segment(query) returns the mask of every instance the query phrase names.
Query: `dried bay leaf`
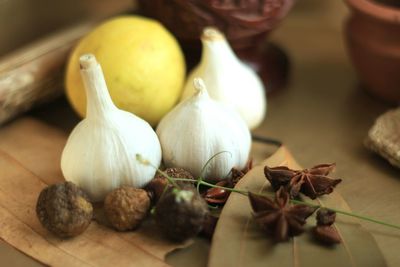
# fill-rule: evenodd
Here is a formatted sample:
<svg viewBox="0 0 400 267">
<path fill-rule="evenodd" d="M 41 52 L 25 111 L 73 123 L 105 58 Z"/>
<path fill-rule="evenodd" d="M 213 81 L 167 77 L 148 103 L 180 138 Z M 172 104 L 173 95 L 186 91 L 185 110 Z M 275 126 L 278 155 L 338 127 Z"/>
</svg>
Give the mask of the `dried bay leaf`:
<svg viewBox="0 0 400 267">
<path fill-rule="evenodd" d="M 214 235 L 210 254 L 209 267 L 240 266 L 321 266 L 327 267 L 346 266 L 369 266 L 373 267 L 386 266 L 384 259 L 378 247 L 370 233 L 363 229 L 355 219 L 338 214 L 335 225 L 343 240 L 342 244 L 331 247 L 323 246 L 315 242 L 309 233 L 305 233 L 292 239 L 288 242 L 275 244 L 271 238 L 266 237 L 252 218 L 250 205 L 247 197 L 239 194 L 231 194 L 223 210 Z M 236 188 L 260 193 L 270 191 L 270 186 L 263 173 L 263 166 L 267 165 L 271 167 L 285 165 L 294 169 L 301 169 L 285 147 L 281 147 L 276 153 L 261 164 L 255 167 L 237 184 Z M 318 199 L 322 205 L 349 211 L 349 207 L 343 199 L 336 191 L 328 196 Z M 315 225 L 315 218 L 310 218 L 307 224 L 308 228 Z"/>
<path fill-rule="evenodd" d="M 60 266 L 168 266 L 164 261 L 166 254 L 175 249 L 186 246 L 190 243 L 172 243 L 161 236 L 154 225 L 150 221 L 137 231 L 119 233 L 93 221 L 87 230 L 81 235 L 75 238 L 63 240 L 54 236 L 42 227 L 36 217 L 35 207 L 37 198 L 40 192 L 46 185 L 63 181 L 60 166 L 60 157 L 67 138 L 66 134 L 36 120 L 28 118 L 23 118 L 0 129 L 0 238 L 24 253 L 47 265 Z"/>
</svg>

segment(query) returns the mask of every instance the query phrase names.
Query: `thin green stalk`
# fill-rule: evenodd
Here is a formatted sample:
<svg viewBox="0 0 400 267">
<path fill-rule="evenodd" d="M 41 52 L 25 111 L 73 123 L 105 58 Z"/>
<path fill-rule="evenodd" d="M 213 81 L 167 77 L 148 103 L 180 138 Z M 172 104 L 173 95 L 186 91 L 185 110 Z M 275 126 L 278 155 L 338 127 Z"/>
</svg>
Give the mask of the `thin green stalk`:
<svg viewBox="0 0 400 267">
<path fill-rule="evenodd" d="M 160 174 L 165 177 L 168 181 L 169 182 L 174 186 L 178 188 L 180 188 L 180 187 L 169 175 L 162 171 L 152 164 L 151 163 L 151 162 L 145 159 L 144 160 L 140 154 L 136 154 L 136 160 L 138 160 L 141 164 L 145 165 L 150 166 L 156 169 L 156 172 Z"/>
<path fill-rule="evenodd" d="M 377 220 L 373 218 L 366 216 L 354 213 L 327 207 L 326 208 L 335 212 L 339 214 L 341 214 L 349 216 L 379 224 L 398 229 L 400 229 L 400 226 L 398 225 L 393 224 Z M 197 183 L 205 185 L 210 187 L 219 188 L 229 191 L 242 194 L 247 196 L 248 195 L 248 191 L 240 190 L 216 185 L 202 181 L 200 181 Z M 293 199 L 289 201 L 294 204 L 300 204 L 305 205 L 316 208 L 321 208 L 322 206 L 311 203 L 304 201 Z M 179 179 L 172 178 L 175 180 L 193 182 L 198 182 L 192 179 L 183 179 L 177 178 Z"/>
<path fill-rule="evenodd" d="M 328 209 L 344 215 L 355 217 L 363 220 L 379 224 L 383 225 L 397 229 L 400 229 L 400 226 L 398 225 L 393 224 L 377 220 L 373 218 L 367 216 L 361 215 L 354 213 L 343 211 L 331 208 L 326 208 Z"/>
<path fill-rule="evenodd" d="M 164 176 L 174 187 L 180 188 L 176 181 L 185 181 L 190 182 L 197 183 L 197 189 L 201 185 L 210 186 L 208 187 L 218 188 L 237 193 L 247 196 L 249 192 L 247 191 L 226 187 L 216 185 L 206 182 L 202 179 L 196 180 L 184 178 L 173 178 L 153 165 L 148 161 L 144 159 L 137 153 L 136 158 L 139 162 L 145 165 L 149 165 L 155 168 L 157 172 Z M 363 220 L 375 223 L 400 230 L 400 226 L 398 225 L 385 222 L 366 216 L 354 213 L 336 209 L 327 207 L 326 208 L 340 214 L 357 218 Z M 300 204 L 305 205 L 316 208 L 321 208 L 322 206 L 311 203 L 304 201 L 293 199 L 289 201 L 293 204 Z M 226 152 L 227 151 L 222 151 L 224 152 L 220 152 L 213 156 L 213 158 L 219 154 Z M 212 160 L 210 158 L 205 166 Z M 205 168 L 204 166 L 201 172 L 204 172 Z"/>
<path fill-rule="evenodd" d="M 240 190 L 232 188 L 225 187 L 212 184 L 204 181 L 202 181 L 198 182 L 200 183 L 207 186 L 215 188 L 218 188 L 226 190 L 237 193 L 248 196 L 248 192 L 243 190 Z"/>
<path fill-rule="evenodd" d="M 327 209 L 335 212 L 341 214 L 353 217 L 367 221 L 373 222 L 379 224 L 394 228 L 399 229 L 400 229 L 400 226 L 398 225 L 393 224 L 380 221 L 370 217 L 354 213 L 341 210 L 340 210 L 333 208 L 326 207 Z M 289 200 L 294 204 L 301 204 L 316 208 L 320 208 L 323 206 L 318 205 L 303 201 L 297 200 Z"/>
<path fill-rule="evenodd" d="M 174 186 L 180 189 L 181 187 L 176 183 L 172 177 L 171 177 L 166 173 L 158 169 L 156 171 L 160 174 L 164 176 L 168 181 L 169 182 Z"/>
<path fill-rule="evenodd" d="M 221 154 L 225 153 L 229 153 L 231 156 L 232 158 L 232 153 L 229 151 L 221 151 L 219 152 L 214 155 L 209 159 L 207 161 L 202 168 L 201 172 L 200 173 L 200 178 L 204 178 L 203 177 L 205 173 L 205 171 L 207 167 L 211 162 L 214 158 Z"/>
<path fill-rule="evenodd" d="M 182 181 L 191 182 L 195 183 L 199 185 L 205 185 L 209 187 L 218 188 L 224 189 L 229 191 L 242 194 L 247 196 L 248 194 L 248 192 L 243 190 L 239 190 L 237 189 L 220 186 L 206 182 L 203 180 L 196 180 L 184 178 L 172 178 L 173 180 L 178 181 Z"/>
</svg>

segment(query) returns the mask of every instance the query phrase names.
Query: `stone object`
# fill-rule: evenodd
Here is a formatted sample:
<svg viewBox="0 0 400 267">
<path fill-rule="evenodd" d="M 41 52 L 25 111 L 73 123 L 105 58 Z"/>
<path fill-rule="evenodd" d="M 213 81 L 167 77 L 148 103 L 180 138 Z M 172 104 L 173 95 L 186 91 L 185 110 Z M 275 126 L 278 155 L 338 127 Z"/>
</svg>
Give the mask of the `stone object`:
<svg viewBox="0 0 400 267">
<path fill-rule="evenodd" d="M 375 123 L 369 131 L 368 136 L 365 141 L 366 147 L 373 151 L 377 153 L 386 159 L 393 165 L 400 168 L 400 108 L 392 109 L 378 117 Z"/>
</svg>

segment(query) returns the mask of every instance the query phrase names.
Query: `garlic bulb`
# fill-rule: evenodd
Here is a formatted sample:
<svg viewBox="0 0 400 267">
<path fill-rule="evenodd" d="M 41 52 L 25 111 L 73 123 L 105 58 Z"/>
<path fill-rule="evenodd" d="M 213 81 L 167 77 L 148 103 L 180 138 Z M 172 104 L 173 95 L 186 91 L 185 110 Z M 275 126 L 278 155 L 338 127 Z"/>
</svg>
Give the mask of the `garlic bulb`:
<svg viewBox="0 0 400 267">
<path fill-rule="evenodd" d="M 144 165 L 136 160 L 136 154 L 140 154 L 144 158 L 150 161 L 154 166 L 159 167 L 161 160 L 161 148 L 156 134 L 147 122 L 128 112 L 118 109 L 113 103 L 109 94 L 101 68 L 93 55 L 87 54 L 80 57 L 81 75 L 86 89 L 87 101 L 87 116 L 73 130 L 62 153 L 61 168 L 65 179 L 74 182 L 85 190 L 93 201 L 102 201 L 108 192 L 123 185 L 129 185 L 137 187 L 142 187 L 152 179 L 156 171 L 154 167 Z"/>
<path fill-rule="evenodd" d="M 245 121 L 250 129 L 257 127 L 265 117 L 266 109 L 266 97 L 264 88 L 262 82 L 253 70 L 238 59 L 232 50 L 222 33 L 213 28 L 206 28 L 201 38 L 203 46 L 202 58 L 200 64 L 189 74 L 182 97 L 183 100 L 191 96 L 194 92 L 192 85 L 193 78 L 198 77 L 202 78 L 207 85 L 209 95 L 214 99 L 229 105 L 237 111 Z"/>
<path fill-rule="evenodd" d="M 250 132 L 245 123 L 236 112 L 224 106 L 223 104 L 211 99 L 208 94 L 202 79 L 194 79 L 194 86 L 196 91 L 194 95 L 180 103 L 161 120 L 156 131 L 159 137 L 163 152 L 163 161 L 167 167 L 181 167 L 189 171 L 198 178 L 201 175 L 202 169 L 210 158 L 222 151 L 227 151 L 214 157 L 207 166 L 202 178 L 223 178 L 228 174 L 232 167 L 243 168 L 247 162 L 250 150 L 251 142 Z"/>
</svg>

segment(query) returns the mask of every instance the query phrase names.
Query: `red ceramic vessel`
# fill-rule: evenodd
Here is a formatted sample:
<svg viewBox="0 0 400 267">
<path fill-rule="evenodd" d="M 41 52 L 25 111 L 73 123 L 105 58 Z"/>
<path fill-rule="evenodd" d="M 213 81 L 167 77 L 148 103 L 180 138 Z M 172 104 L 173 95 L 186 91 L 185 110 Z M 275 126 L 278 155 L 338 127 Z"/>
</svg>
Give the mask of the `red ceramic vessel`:
<svg viewBox="0 0 400 267">
<path fill-rule="evenodd" d="M 370 92 L 389 102 L 396 103 L 400 103 L 400 8 L 398 0 L 345 0 L 351 10 L 351 14 L 345 25 L 345 29 L 348 51 L 361 81 Z"/>
</svg>

